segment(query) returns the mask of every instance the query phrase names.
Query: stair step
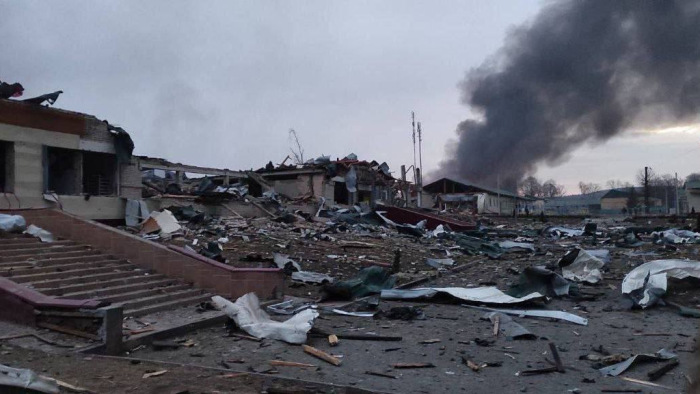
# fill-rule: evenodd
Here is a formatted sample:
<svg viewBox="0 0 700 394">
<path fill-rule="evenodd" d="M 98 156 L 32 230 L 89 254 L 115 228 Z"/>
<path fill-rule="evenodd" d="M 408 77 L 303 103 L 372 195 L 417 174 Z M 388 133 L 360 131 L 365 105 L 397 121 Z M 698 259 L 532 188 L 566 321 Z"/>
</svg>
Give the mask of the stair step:
<svg viewBox="0 0 700 394">
<path fill-rule="evenodd" d="M 34 237 L 28 234 L 20 233 L 1 233 L 0 236 L 0 241 L 10 240 L 15 239 L 25 239 L 34 238 Z"/>
<path fill-rule="evenodd" d="M 191 285 L 184 283 L 174 283 L 169 285 L 154 287 L 143 289 L 137 291 L 125 292 L 107 296 L 99 296 L 93 298 L 113 303 L 121 303 L 142 298 L 176 292 L 191 288 Z"/>
<path fill-rule="evenodd" d="M 138 298 L 114 304 L 122 306 L 126 310 L 132 310 L 174 301 L 182 300 L 194 297 L 201 296 L 204 292 L 203 290 L 196 288 L 190 288 L 180 291 L 166 292 L 146 297 Z"/>
<path fill-rule="evenodd" d="M 41 243 L 41 240 L 37 238 L 31 236 L 27 236 L 25 237 L 11 238 L 7 239 L 3 238 L 0 238 L 0 245 L 22 244 L 29 243 Z"/>
<path fill-rule="evenodd" d="M 163 287 L 177 283 L 176 279 L 165 278 L 167 279 L 157 279 L 150 281 L 127 284 L 122 284 L 120 281 L 119 285 L 110 287 L 101 287 L 91 290 L 77 291 L 69 293 L 64 293 L 57 298 L 64 298 L 83 299 L 87 298 L 96 299 L 105 299 L 106 297 L 124 295 L 129 293 Z"/>
<path fill-rule="evenodd" d="M 3 261 L 12 261 L 7 259 L 7 257 L 13 257 L 17 258 L 19 256 L 25 257 L 29 257 L 53 253 L 62 252 L 72 252 L 90 249 L 89 246 L 83 245 L 56 245 L 58 246 L 42 247 L 43 248 L 29 249 L 5 250 L 1 252 L 3 257 Z"/>
<path fill-rule="evenodd" d="M 93 282 L 96 281 L 123 278 L 133 276 L 135 272 L 139 272 L 131 267 L 131 269 L 124 269 L 118 266 L 116 267 L 109 267 L 113 272 L 100 273 L 89 275 L 49 280 L 26 282 L 23 283 L 29 284 L 36 289 L 56 287 L 63 287 L 69 285 Z"/>
<path fill-rule="evenodd" d="M 179 307 L 198 304 L 199 303 L 211 299 L 212 294 L 204 293 L 194 297 L 161 303 L 144 307 L 138 309 L 126 310 L 122 313 L 126 317 L 138 317 L 162 311 L 175 309 Z"/>
<path fill-rule="evenodd" d="M 6 266 L 10 266 L 18 264 L 30 264 L 38 268 L 41 267 L 52 267 L 75 263 L 86 262 L 99 261 L 107 259 L 114 259 L 113 256 L 104 254 L 94 253 L 94 254 L 85 256 L 71 257 L 47 258 L 26 260 L 24 261 L 16 261 L 0 263 L 0 269 Z"/>
<path fill-rule="evenodd" d="M 68 246 L 77 244 L 73 241 L 65 240 L 48 243 L 34 242 L 27 243 L 9 244 L 0 244 L 0 251 L 7 251 L 27 249 L 48 248 L 58 246 Z"/>
<path fill-rule="evenodd" d="M 95 260 L 80 262 L 73 262 L 62 264 L 58 264 L 46 266 L 35 266 L 27 268 L 23 268 L 10 270 L 6 269 L 0 269 L 0 276 L 9 277 L 13 279 L 18 276 L 37 274 L 62 273 L 65 273 L 81 269 L 86 270 L 92 268 L 99 268 L 108 266 L 123 265 L 132 265 L 128 261 L 115 259 L 113 257 L 103 256 Z"/>
<path fill-rule="evenodd" d="M 0 265 L 8 262 L 41 261 L 45 260 L 54 259 L 74 257 L 74 258 L 81 257 L 86 257 L 99 255 L 103 254 L 99 251 L 95 250 L 85 246 L 75 251 L 60 251 L 63 249 L 59 249 L 55 252 L 39 254 L 26 254 L 10 256 L 0 256 Z"/>
<path fill-rule="evenodd" d="M 70 285 L 58 285 L 61 287 L 34 286 L 35 289 L 46 295 L 57 296 L 61 296 L 67 294 L 97 289 L 106 289 L 113 286 L 134 284 L 166 279 L 165 275 L 159 274 L 147 274 L 143 271 L 145 273 L 138 275 L 133 275 L 134 271 L 126 271 L 125 276 L 104 280 L 99 280 L 90 282 L 78 283 Z"/>
</svg>

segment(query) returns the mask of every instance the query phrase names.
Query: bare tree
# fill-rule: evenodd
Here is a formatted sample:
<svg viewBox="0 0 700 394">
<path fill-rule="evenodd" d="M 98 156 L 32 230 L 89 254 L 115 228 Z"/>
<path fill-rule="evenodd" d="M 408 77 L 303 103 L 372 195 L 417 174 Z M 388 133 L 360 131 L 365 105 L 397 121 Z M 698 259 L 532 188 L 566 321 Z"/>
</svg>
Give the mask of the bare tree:
<svg viewBox="0 0 700 394">
<path fill-rule="evenodd" d="M 586 183 L 582 181 L 578 184 L 580 191 L 581 194 L 587 194 L 596 192 L 601 190 L 601 186 L 599 184 L 593 183 Z"/>
<path fill-rule="evenodd" d="M 606 186 L 610 189 L 617 189 L 628 188 L 633 186 L 630 182 L 619 180 L 609 180 L 606 182 Z"/>
<path fill-rule="evenodd" d="M 518 186 L 518 190 L 519 194 L 523 196 L 538 197 L 542 197 L 542 185 L 538 179 L 533 176 L 529 176 L 521 181 Z"/>
<path fill-rule="evenodd" d="M 290 150 L 293 156 L 294 162 L 298 165 L 302 165 L 305 163 L 304 156 L 304 150 L 300 142 L 297 134 L 294 129 L 289 129 L 289 137 L 291 145 Z"/>
<path fill-rule="evenodd" d="M 565 189 L 563 185 L 558 184 L 552 179 L 545 181 L 542 185 L 542 197 L 548 198 L 555 197 L 559 197 L 564 195 Z"/>
</svg>

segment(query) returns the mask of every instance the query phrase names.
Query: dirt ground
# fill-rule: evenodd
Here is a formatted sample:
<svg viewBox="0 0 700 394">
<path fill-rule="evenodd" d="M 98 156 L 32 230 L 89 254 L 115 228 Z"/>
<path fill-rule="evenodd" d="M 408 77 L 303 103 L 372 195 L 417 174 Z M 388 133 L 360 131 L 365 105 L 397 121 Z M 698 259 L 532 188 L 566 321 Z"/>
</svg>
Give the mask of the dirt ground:
<svg viewBox="0 0 700 394">
<path fill-rule="evenodd" d="M 445 258 L 445 249 L 455 246 L 454 241 L 403 236 L 390 229 L 332 233 L 333 240 L 301 239 L 297 225 L 284 225 L 261 220 L 245 229 L 233 231 L 225 246 L 230 265 L 269 266 L 273 251 L 284 253 L 297 260 L 305 270 L 326 273 L 340 280 L 351 277 L 369 261 L 391 264 L 395 249 L 402 249 L 400 284 L 430 275 L 434 277 L 419 287 L 456 287 L 495 286 L 504 291 L 518 281 L 519 273 L 529 266 L 554 266 L 567 250 L 577 247 L 610 249 L 612 260 L 604 269 L 602 282 L 595 285 L 579 284 L 583 298 L 557 297 L 543 304 L 527 305 L 529 309 L 563 310 L 589 319 L 586 326 L 560 321 L 513 316 L 514 320 L 536 335 L 536 340 L 510 340 L 494 333 L 492 322 L 483 319 L 484 312 L 457 304 L 425 300 L 417 302 L 380 301 L 379 310 L 386 311 L 395 306 L 419 306 L 424 312 L 425 320 L 390 320 L 380 314 L 376 318 L 344 316 L 323 312 L 314 327 L 333 334 L 372 334 L 401 337 L 401 341 L 340 340 L 338 347 L 330 347 L 325 337 L 309 337 L 307 344 L 339 357 L 343 363 L 337 367 L 304 353 L 300 346 L 273 340 L 254 341 L 228 335 L 230 329 L 222 325 L 199 330 L 170 340 L 193 345 L 160 351 L 152 346 L 135 348 L 124 357 L 192 365 L 184 366 L 110 359 L 51 350 L 31 339 L 3 341 L 0 363 L 27 368 L 99 392 L 278 392 L 274 379 L 291 378 L 381 392 L 421 393 L 445 392 L 562 393 L 613 392 L 617 390 L 639 390 L 643 392 L 684 392 L 690 381 L 697 379 L 697 352 L 698 320 L 680 316 L 674 307 L 657 305 L 644 310 L 630 310 L 623 301 L 619 285 L 629 271 L 646 261 L 668 258 L 700 259 L 700 244 L 666 245 L 656 244 L 644 234 L 645 245 L 634 248 L 615 247 L 614 239 L 583 237 L 556 239 L 534 234 L 535 253 L 508 253 L 496 259 L 453 251 L 450 257 L 456 260 L 452 270 L 439 272 L 425 264 L 426 257 Z M 676 354 L 680 365 L 654 382 L 655 387 L 622 379 L 627 378 L 649 381 L 647 374 L 664 363 L 636 364 L 618 377 L 604 377 L 586 356 L 651 354 L 663 348 Z M 488 223 L 491 239 L 502 240 L 539 230 L 546 226 L 535 219 L 496 219 Z M 700 287 L 696 281 L 671 282 L 666 299 L 693 308 L 700 306 Z M 669 223 L 665 218 L 630 222 L 601 222 L 599 228 L 630 227 L 679 227 L 684 223 Z M 555 343 L 566 371 L 524 376 L 518 372 L 552 366 L 549 342 Z M 317 300 L 321 287 L 309 284 L 292 284 L 286 294 Z M 193 231 L 173 243 L 190 244 L 195 237 L 203 241 L 219 236 Z M 273 359 L 314 365 L 307 368 L 269 365 Z M 392 365 L 398 363 L 431 363 L 431 368 L 396 369 Z M 359 241 L 373 244 L 372 248 L 344 248 L 339 241 Z M 556 224 L 579 228 L 584 225 L 580 219 L 557 220 Z M 317 392 L 351 392 L 351 389 L 316 387 Z M 168 369 L 162 376 L 143 379 L 143 373 Z M 241 257 L 260 253 L 262 261 L 240 261 Z M 467 361 L 480 367 L 477 372 L 468 367 Z M 315 392 L 306 386 L 294 392 Z M 319 229 L 315 223 L 301 225 Z M 247 241 L 235 234 L 249 236 Z"/>
</svg>

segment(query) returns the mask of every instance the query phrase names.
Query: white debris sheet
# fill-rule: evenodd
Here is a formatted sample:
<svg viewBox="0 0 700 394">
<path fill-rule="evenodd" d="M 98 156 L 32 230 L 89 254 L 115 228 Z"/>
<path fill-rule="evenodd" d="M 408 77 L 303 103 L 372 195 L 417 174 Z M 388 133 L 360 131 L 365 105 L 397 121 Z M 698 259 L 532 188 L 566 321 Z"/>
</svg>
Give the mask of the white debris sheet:
<svg viewBox="0 0 700 394">
<path fill-rule="evenodd" d="M 156 211 L 152 212 L 142 225 L 142 232 L 149 234 L 152 233 L 157 232 L 161 235 L 165 235 L 173 233 L 182 229 L 177 220 L 169 210 L 164 209 L 160 212 Z"/>
<path fill-rule="evenodd" d="M 39 238 L 42 242 L 46 243 L 50 243 L 54 241 L 53 234 L 48 231 L 34 225 L 30 225 L 24 232 L 25 233 L 33 236 Z"/>
<path fill-rule="evenodd" d="M 491 304 L 516 304 L 544 298 L 542 294 L 535 292 L 519 298 L 510 296 L 504 293 L 495 287 L 461 288 L 453 287 L 447 288 L 423 288 L 407 290 L 390 289 L 381 291 L 381 299 L 420 299 L 431 298 L 437 295 L 448 295 L 463 301 L 467 302 Z"/>
<path fill-rule="evenodd" d="M 700 278 L 700 261 L 670 259 L 666 260 L 654 260 L 641 265 L 629 272 L 622 281 L 622 294 L 642 293 L 632 297 L 638 305 L 645 308 L 654 304 L 658 301 L 659 297 L 665 293 L 667 289 L 667 281 L 669 277 L 679 279 L 683 279 L 691 277 Z"/>
<path fill-rule="evenodd" d="M 586 250 L 576 249 L 570 253 L 578 253 L 571 264 L 565 265 L 566 256 L 559 263 L 562 268 L 562 276 L 566 279 L 577 282 L 585 282 L 593 284 L 600 282 L 603 279 L 600 270 L 605 264 L 602 260 L 594 256 Z"/>
<path fill-rule="evenodd" d="M 12 215 L 0 214 L 0 231 L 11 232 L 20 232 L 26 230 L 26 221 L 22 216 L 18 215 Z"/>
<path fill-rule="evenodd" d="M 492 312 L 498 312 L 511 315 L 529 317 L 536 317 L 562 320 L 581 325 L 588 325 L 588 319 L 579 316 L 568 312 L 563 311 L 541 310 L 496 309 L 466 305 L 462 305 L 469 308 Z"/>
<path fill-rule="evenodd" d="M 507 240 L 508 241 L 502 241 L 498 243 L 498 246 L 504 249 L 508 252 L 535 252 L 535 247 L 533 243 L 520 242 L 516 242 Z"/>
<path fill-rule="evenodd" d="M 318 315 L 317 310 L 307 309 L 302 311 L 294 315 L 284 322 L 280 322 L 270 319 L 269 315 L 260 308 L 259 299 L 254 293 L 249 293 L 237 299 L 235 303 L 218 296 L 213 296 L 212 301 L 216 307 L 220 309 L 235 321 L 236 325 L 250 335 L 259 338 L 266 338 L 280 340 L 294 344 L 302 344 L 306 342 L 308 333 L 312 327 L 315 319 Z"/>
</svg>

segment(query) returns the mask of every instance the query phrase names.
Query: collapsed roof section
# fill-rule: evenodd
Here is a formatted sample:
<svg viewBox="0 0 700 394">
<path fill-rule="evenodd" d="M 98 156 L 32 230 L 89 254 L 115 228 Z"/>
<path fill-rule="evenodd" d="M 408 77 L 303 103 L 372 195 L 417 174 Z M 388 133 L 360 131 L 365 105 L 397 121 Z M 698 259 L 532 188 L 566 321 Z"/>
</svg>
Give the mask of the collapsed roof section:
<svg viewBox="0 0 700 394">
<path fill-rule="evenodd" d="M 18 83 L 9 84 L 0 81 L 0 123 L 4 123 L 17 126 L 62 133 L 77 135 L 81 137 L 92 136 L 101 141 L 109 132 L 114 143 L 114 149 L 119 159 L 124 162 L 129 162 L 134 149 L 134 144 L 130 136 L 123 128 L 112 125 L 105 120 L 101 121 L 92 115 L 50 107 L 55 103 L 63 91 L 58 91 L 23 100 L 14 100 L 10 99 L 22 96 L 24 89 L 22 85 Z"/>
</svg>

